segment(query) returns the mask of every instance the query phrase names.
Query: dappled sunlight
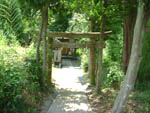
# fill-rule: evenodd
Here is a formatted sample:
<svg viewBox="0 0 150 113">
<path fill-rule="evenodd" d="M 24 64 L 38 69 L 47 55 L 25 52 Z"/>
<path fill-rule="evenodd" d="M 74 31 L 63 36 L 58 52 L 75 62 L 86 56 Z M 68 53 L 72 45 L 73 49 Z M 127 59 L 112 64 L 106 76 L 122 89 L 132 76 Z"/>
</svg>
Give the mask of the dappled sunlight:
<svg viewBox="0 0 150 113">
<path fill-rule="evenodd" d="M 53 68 L 53 74 L 52 72 L 53 80 L 55 83 L 57 88 L 58 94 L 48 113 L 91 113 L 91 109 L 89 109 L 89 106 L 87 98 L 85 94 L 85 89 L 86 91 L 87 85 L 85 84 L 85 80 L 84 78 L 82 69 L 80 69 L 80 66 L 76 66 L 74 67 L 71 60 L 67 60 L 66 62 L 67 64 L 62 68 Z"/>
<path fill-rule="evenodd" d="M 83 103 L 77 104 L 70 103 L 65 105 L 67 105 L 67 107 L 63 109 L 66 111 L 72 111 L 79 110 L 88 111 L 88 107 L 87 107 L 86 103 Z"/>
<path fill-rule="evenodd" d="M 82 93 L 84 92 L 78 92 L 66 90 L 62 90 L 62 91 L 61 95 L 58 95 L 59 100 L 61 100 L 61 102 L 62 103 L 58 104 L 58 107 L 63 109 L 63 110 L 68 112 L 71 111 L 89 111 L 89 110 L 86 99 L 85 100 L 86 96 Z"/>
<path fill-rule="evenodd" d="M 81 92 L 75 91 L 70 91 L 70 89 L 61 89 L 57 90 L 60 91 L 57 97 L 57 98 L 54 103 L 58 103 L 54 105 L 55 106 L 54 111 L 56 111 L 56 113 L 61 113 L 63 111 L 66 113 L 86 113 L 92 111 L 89 108 L 88 102 L 86 97 L 84 93 L 85 92 L 79 91 Z M 53 106 L 51 107 L 53 108 Z"/>
<path fill-rule="evenodd" d="M 78 68 L 76 67 L 77 68 L 71 67 L 68 68 L 56 69 L 58 71 L 54 71 L 54 73 L 52 75 L 54 79 L 56 84 L 60 84 L 58 85 L 62 88 L 70 88 L 72 90 L 77 91 L 81 91 L 85 90 L 86 87 L 79 82 L 79 77 L 80 79 L 83 75 L 83 71 L 80 69 L 78 69 L 79 67 Z"/>
</svg>

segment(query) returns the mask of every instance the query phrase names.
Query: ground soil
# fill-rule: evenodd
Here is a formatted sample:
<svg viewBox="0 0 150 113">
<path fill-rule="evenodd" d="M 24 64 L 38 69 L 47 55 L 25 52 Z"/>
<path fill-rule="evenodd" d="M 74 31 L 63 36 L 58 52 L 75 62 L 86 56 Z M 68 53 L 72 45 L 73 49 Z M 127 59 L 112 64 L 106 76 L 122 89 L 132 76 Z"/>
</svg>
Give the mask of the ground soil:
<svg viewBox="0 0 150 113">
<path fill-rule="evenodd" d="M 95 93 L 94 87 L 88 87 L 87 90 L 87 94 L 86 92 L 88 99 L 88 100 L 90 104 L 91 108 L 94 113 L 110 113 L 114 103 L 115 99 L 117 95 L 118 90 L 114 90 L 113 88 L 107 88 L 103 89 L 101 94 L 97 95 Z M 143 110 L 144 107 L 143 104 L 139 103 L 131 97 L 134 96 L 135 91 L 134 93 L 133 91 L 133 94 L 131 94 L 128 100 L 126 110 L 125 108 L 124 113 L 146 113 Z"/>
</svg>

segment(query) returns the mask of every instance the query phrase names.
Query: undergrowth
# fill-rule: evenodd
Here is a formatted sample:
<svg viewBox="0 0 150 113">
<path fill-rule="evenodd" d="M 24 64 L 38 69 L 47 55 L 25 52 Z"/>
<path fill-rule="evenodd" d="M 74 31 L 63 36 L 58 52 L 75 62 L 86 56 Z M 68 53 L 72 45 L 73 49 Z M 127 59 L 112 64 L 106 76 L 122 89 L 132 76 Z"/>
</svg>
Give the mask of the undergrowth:
<svg viewBox="0 0 150 113">
<path fill-rule="evenodd" d="M 36 73 L 37 72 L 36 57 L 36 51 L 33 45 L 31 45 L 27 48 L 21 47 L 17 41 L 11 42 L 11 44 L 8 44 L 8 40 L 4 38 L 3 37 L 0 41 L 0 113 L 32 113 L 37 112 L 40 105 L 42 101 L 42 97 L 46 95 L 46 92 L 41 92 L 40 86 L 38 80 Z"/>
</svg>

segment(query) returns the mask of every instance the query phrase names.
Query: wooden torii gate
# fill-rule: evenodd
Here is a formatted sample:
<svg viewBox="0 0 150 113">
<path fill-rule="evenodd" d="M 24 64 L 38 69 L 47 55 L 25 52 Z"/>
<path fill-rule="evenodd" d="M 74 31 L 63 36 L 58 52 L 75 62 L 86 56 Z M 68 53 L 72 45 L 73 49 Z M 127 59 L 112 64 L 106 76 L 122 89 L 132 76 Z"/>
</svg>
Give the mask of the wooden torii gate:
<svg viewBox="0 0 150 113">
<path fill-rule="evenodd" d="M 93 32 L 83 33 L 77 32 L 73 33 L 65 32 L 49 32 L 47 33 L 48 41 L 48 73 L 49 79 L 51 83 L 52 77 L 52 61 L 53 57 L 51 53 L 52 53 L 52 49 L 55 48 L 90 48 L 90 50 L 92 54 L 90 56 L 89 60 L 89 64 L 94 64 L 94 65 L 90 65 L 89 68 L 89 75 L 92 76 L 92 73 L 95 71 L 93 67 L 96 64 L 93 63 L 96 63 L 94 58 L 95 54 L 94 56 L 95 53 L 93 54 L 92 50 L 96 48 L 94 47 L 101 47 L 102 43 L 103 43 L 105 42 L 100 42 L 99 38 L 101 33 L 99 32 Z M 83 38 L 88 38 L 92 39 L 88 42 L 84 43 L 79 43 L 73 42 L 74 43 L 63 42 L 59 42 L 52 39 L 57 37 L 62 38 L 74 39 Z M 105 36 L 112 33 L 112 31 L 108 31 L 104 32 L 104 34 Z"/>
</svg>

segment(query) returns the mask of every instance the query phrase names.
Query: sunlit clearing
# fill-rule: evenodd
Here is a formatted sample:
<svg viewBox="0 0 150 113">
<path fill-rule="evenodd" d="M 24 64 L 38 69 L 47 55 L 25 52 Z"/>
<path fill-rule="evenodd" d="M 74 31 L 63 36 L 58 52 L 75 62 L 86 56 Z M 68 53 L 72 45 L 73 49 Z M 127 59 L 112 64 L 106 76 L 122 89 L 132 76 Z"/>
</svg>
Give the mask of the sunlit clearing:
<svg viewBox="0 0 150 113">
<path fill-rule="evenodd" d="M 78 104 L 80 105 L 71 103 L 69 104 L 65 104 L 69 107 L 65 108 L 64 107 L 65 111 L 72 111 L 79 110 L 88 111 L 88 107 L 87 104 L 83 103 Z"/>
<path fill-rule="evenodd" d="M 68 88 L 75 91 L 83 91 L 85 88 L 86 87 L 79 82 L 83 81 L 79 79 L 82 79 L 83 73 L 83 71 L 77 67 L 73 68 L 75 67 L 68 67 L 70 68 L 55 69 L 54 68 L 53 77 L 54 79 L 56 84 L 60 84 L 58 85 L 62 87 L 60 88 Z"/>
</svg>

